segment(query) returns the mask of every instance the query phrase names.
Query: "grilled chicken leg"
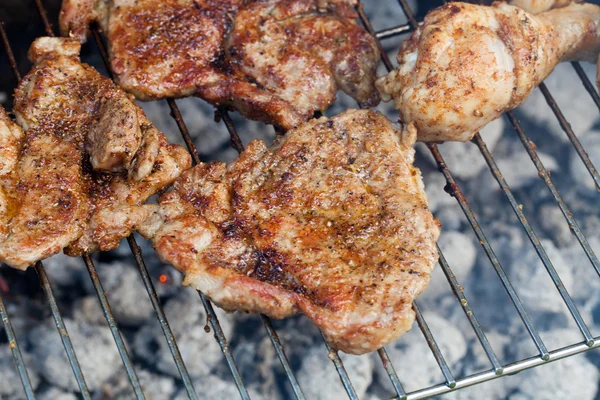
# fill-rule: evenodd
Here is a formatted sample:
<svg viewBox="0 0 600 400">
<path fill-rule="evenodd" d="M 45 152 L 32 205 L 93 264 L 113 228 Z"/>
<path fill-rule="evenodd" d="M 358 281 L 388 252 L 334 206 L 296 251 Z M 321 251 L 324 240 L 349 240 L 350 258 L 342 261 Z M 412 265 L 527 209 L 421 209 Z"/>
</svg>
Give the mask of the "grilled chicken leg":
<svg viewBox="0 0 600 400">
<path fill-rule="evenodd" d="M 545 77 L 549 75 L 558 62 L 572 60 L 585 60 L 594 62 L 600 51 L 600 7 L 590 4 L 574 4 L 537 15 L 529 14 L 519 8 L 503 3 L 495 3 L 491 7 L 460 3 L 450 3 L 428 13 L 424 22 L 402 46 L 397 57 L 399 65 L 393 72 L 378 79 L 376 83 L 383 100 L 393 99 L 405 125 L 414 124 L 422 141 L 470 140 L 477 131 L 506 111 L 517 107 Z"/>
<path fill-rule="evenodd" d="M 154 206 L 142 205 L 145 200 L 171 183 L 182 171 L 190 166 L 190 157 L 184 149 L 167 143 L 165 137 L 150 124 L 139 107 L 109 80 L 78 60 L 80 45 L 77 40 L 65 38 L 39 38 L 31 46 L 29 56 L 34 65 L 32 71 L 23 78 L 15 92 L 14 109 L 18 124 L 25 130 L 25 135 L 4 113 L 0 114 L 0 147 L 3 198 L 0 205 L 0 216 L 6 223 L 0 242 L 0 260 L 20 270 L 63 249 L 70 255 L 78 255 L 100 249 L 107 250 L 116 247 L 120 239 L 130 234 L 137 224 L 148 216 Z"/>
</svg>

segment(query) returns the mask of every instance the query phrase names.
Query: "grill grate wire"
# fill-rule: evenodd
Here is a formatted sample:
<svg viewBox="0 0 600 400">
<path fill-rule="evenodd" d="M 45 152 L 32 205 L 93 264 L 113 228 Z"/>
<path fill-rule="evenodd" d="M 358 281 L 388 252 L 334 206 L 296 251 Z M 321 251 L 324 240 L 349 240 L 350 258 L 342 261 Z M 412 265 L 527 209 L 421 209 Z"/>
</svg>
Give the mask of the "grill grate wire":
<svg viewBox="0 0 600 400">
<path fill-rule="evenodd" d="M 482 231 L 472 210 L 435 144 L 427 145 L 446 180 L 449 194 L 455 197 L 479 240 L 538 350 L 540 355 L 503 365 L 499 361 L 447 261 L 439 248 L 439 264 L 489 360 L 492 368 L 486 371 L 455 379 L 417 304 L 413 306 L 418 324 L 446 380 L 441 383 L 406 394 L 384 347 L 378 353 L 396 391 L 396 399 L 421 399 L 486 381 L 589 350 L 600 346 L 600 337 L 593 337 L 548 257 L 506 182 L 481 136 L 477 134 L 473 139 L 518 218 L 563 300 L 584 337 L 584 342 L 548 351 Z M 141 250 L 132 235 L 127 240 L 190 400 L 198 398 L 144 262 Z M 507 112 L 507 117 L 547 186 L 597 273 L 600 275 L 600 265 L 598 260 L 572 214 L 536 153 L 535 145 L 526 135 L 512 112 Z M 93 263 L 89 255 L 84 255 L 84 259 L 137 399 L 144 399 L 143 392 Z M 38 262 L 35 267 L 45 294 L 83 398 L 89 399 L 90 395 L 73 347 L 56 302 L 49 280 L 42 263 Z M 379 40 L 395 37 L 413 31 L 418 23 L 406 0 L 397 0 L 410 23 L 375 32 L 360 3 L 356 9 L 365 27 L 376 39 L 386 68 L 390 70 L 394 68 Z M 208 322 L 225 357 L 242 399 L 250 399 L 211 303 L 199 292 L 200 297 L 208 316 Z M 600 188 L 600 178 L 596 169 L 545 85 L 541 83 L 540 90 L 589 172 L 596 186 Z M 18 372 L 28 399 L 34 399 L 34 393 L 13 328 L 0 293 L 0 314 Z M 295 395 L 299 399 L 305 398 L 294 375 L 281 342 L 269 318 L 261 314 L 262 320 Z M 200 157 L 174 99 L 166 99 L 195 165 L 200 162 Z M 323 340 L 350 399 L 358 398 L 340 356 Z M 232 147 L 240 153 L 243 149 L 243 144 L 226 109 L 218 108 L 217 112 L 229 131 Z M 571 62 L 572 66 L 595 103 L 600 110 L 600 97 L 578 62 Z M 4 29 L 0 22 L 0 37 L 15 78 L 20 81 L 20 75 Z M 108 71 L 112 79 L 105 45 L 96 27 L 92 32 Z M 35 0 L 47 34 L 54 36 L 41 0 Z"/>
</svg>

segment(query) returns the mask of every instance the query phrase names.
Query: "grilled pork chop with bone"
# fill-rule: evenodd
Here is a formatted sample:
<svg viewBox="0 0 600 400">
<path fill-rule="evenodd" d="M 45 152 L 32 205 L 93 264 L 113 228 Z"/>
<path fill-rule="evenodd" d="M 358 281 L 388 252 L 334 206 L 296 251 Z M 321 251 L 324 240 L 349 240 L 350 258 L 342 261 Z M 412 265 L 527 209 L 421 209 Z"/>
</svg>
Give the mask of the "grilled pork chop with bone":
<svg viewBox="0 0 600 400">
<path fill-rule="evenodd" d="M 356 0 L 278 0 L 260 1 L 244 6 L 243 0 L 136 0 L 64 0 L 60 16 L 61 33 L 65 36 L 72 35 L 84 42 L 89 32 L 89 24 L 95 21 L 101 26 L 109 46 L 111 68 L 120 86 L 141 100 L 196 95 L 214 104 L 236 109 L 247 117 L 289 129 L 312 117 L 315 111 L 322 111 L 332 103 L 339 88 L 366 105 L 375 105 L 379 99 L 374 83 L 379 54 L 375 40 L 354 21 Z M 230 26 L 234 28 L 228 40 L 227 36 Z M 227 41 L 227 53 L 224 48 Z"/>
<path fill-rule="evenodd" d="M 397 57 L 399 66 L 389 74 L 378 79 L 376 84 L 384 101 L 394 100 L 404 126 L 414 125 L 418 132 L 418 139 L 424 141 L 468 141 L 482 128 L 503 113 L 516 107 L 548 76 L 559 62 L 573 60 L 595 61 L 600 51 L 600 7 L 592 4 L 576 4 L 534 15 L 505 3 L 494 3 L 492 7 L 455 2 L 437 8 L 426 15 L 424 22 L 401 47 Z"/>
<path fill-rule="evenodd" d="M 3 176 L 0 216 L 6 223 L 0 239 L 0 261 L 21 269 L 63 250 L 73 256 L 93 251 L 114 249 L 121 239 L 129 235 L 153 210 L 153 206 L 141 204 L 151 196 L 162 190 L 191 165 L 190 156 L 183 148 L 167 143 L 166 138 L 146 118 L 143 112 L 131 98 L 91 67 L 79 61 L 80 44 L 76 39 L 43 37 L 35 40 L 28 55 L 35 66 L 23 79 L 15 91 L 14 110 L 19 127 L 11 121 L 5 113 L 0 114 L 0 153 L 4 156 L 0 165 Z"/>
<path fill-rule="evenodd" d="M 159 257 L 185 274 L 185 283 L 201 291 L 222 308 L 264 314 L 280 319 L 302 311 L 314 321 L 334 347 L 349 353 L 360 354 L 377 349 L 410 329 L 414 319 L 412 301 L 426 286 L 437 258 L 436 243 L 441 229 L 429 210 L 419 170 L 413 166 L 415 131 L 402 135 L 383 115 L 366 110 L 351 110 L 330 119 L 324 118 L 312 120 L 289 132 L 269 148 L 261 141 L 254 140 L 234 163 L 201 164 L 185 172 L 174 184 L 175 189 L 159 197 L 157 210 L 138 230 L 151 241 Z"/>
</svg>

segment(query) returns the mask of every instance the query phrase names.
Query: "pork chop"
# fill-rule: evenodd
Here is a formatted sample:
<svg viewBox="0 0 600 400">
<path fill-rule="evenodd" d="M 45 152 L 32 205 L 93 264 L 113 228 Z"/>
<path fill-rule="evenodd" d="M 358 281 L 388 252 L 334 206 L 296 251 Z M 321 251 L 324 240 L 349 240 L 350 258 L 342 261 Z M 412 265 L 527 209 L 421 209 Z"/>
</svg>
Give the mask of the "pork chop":
<svg viewBox="0 0 600 400">
<path fill-rule="evenodd" d="M 31 46 L 29 56 L 35 67 L 22 80 L 15 92 L 14 109 L 18 124 L 26 131 L 21 140 L 18 162 L 12 162 L 12 174 L 17 183 L 12 186 L 10 207 L 13 211 L 7 225 L 5 238 L 0 242 L 0 260 L 14 267 L 22 269 L 63 249 L 71 256 L 99 250 L 108 250 L 117 246 L 120 239 L 130 234 L 137 224 L 148 216 L 153 206 L 141 204 L 154 194 L 161 191 L 191 165 L 189 153 L 179 146 L 168 144 L 164 136 L 154 128 L 131 98 L 91 67 L 79 61 L 80 43 L 72 38 L 38 38 Z M 4 125 L 13 123 L 3 116 Z"/>
<path fill-rule="evenodd" d="M 289 132 L 269 148 L 260 140 L 253 141 L 234 163 L 201 164 L 185 172 L 174 184 L 174 189 L 158 198 L 159 207 L 139 229 L 151 241 L 160 259 L 173 265 L 185 274 L 184 284 L 194 286 L 225 310 L 239 310 L 281 318 L 302 312 L 312 319 L 335 348 L 349 353 L 360 354 L 377 349 L 410 329 L 414 319 L 412 301 L 426 286 L 437 257 L 435 244 L 440 232 L 439 224 L 430 213 L 419 170 L 413 166 L 415 132 L 406 131 L 405 137 L 381 114 L 366 110 L 350 110 L 336 117 L 313 120 Z"/>
</svg>

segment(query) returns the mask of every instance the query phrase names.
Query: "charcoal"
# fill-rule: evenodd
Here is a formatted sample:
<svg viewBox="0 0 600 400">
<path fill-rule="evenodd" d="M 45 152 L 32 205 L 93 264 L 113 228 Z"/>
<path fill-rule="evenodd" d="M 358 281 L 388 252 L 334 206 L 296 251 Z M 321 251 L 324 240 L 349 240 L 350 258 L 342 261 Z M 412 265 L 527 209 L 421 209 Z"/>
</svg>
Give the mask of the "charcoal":
<svg viewBox="0 0 600 400">
<path fill-rule="evenodd" d="M 569 155 L 570 159 L 569 166 L 570 173 L 572 178 L 577 185 L 579 190 L 589 193 L 597 193 L 597 188 L 585 165 L 574 148 L 572 148 Z M 600 168 L 600 133 L 597 129 L 586 133 L 580 140 L 582 145 L 597 168 Z"/>
<path fill-rule="evenodd" d="M 402 383 L 406 390 L 415 390 L 436 383 L 444 382 L 440 369 L 416 322 L 412 330 L 399 339 L 385 346 L 389 358 L 396 367 Z M 455 327 L 453 323 L 431 312 L 425 312 L 424 317 L 444 357 L 450 368 L 455 368 L 467 353 L 467 344 L 461 332 Z M 390 380 L 378 356 L 374 353 L 376 378 L 378 384 L 385 388 L 389 396 L 392 396 L 395 392 Z"/>
<path fill-rule="evenodd" d="M 328 352 L 324 345 L 313 347 L 305 351 L 301 366 L 297 374 L 298 381 L 306 397 L 310 399 L 343 399 L 348 397 L 346 392 L 339 378 L 334 365 L 329 357 L 332 356 Z M 345 368 L 352 382 L 352 384 L 359 398 L 363 398 L 373 378 L 373 363 L 371 359 L 368 355 L 358 356 L 349 355 L 339 352 Z M 290 388 L 289 399 L 293 396 Z"/>
<path fill-rule="evenodd" d="M 466 180 L 474 177 L 487 168 L 486 162 L 480 152 L 479 148 L 474 143 L 452 142 L 446 142 L 438 146 L 438 147 L 454 178 Z M 497 119 L 482 129 L 480 133 L 489 150 L 493 151 L 501 136 L 505 127 L 504 119 Z M 433 166 L 437 165 L 431 153 L 424 145 L 418 147 L 420 155 Z"/>
<path fill-rule="evenodd" d="M 193 382 L 197 395 L 200 400 L 227 399 L 236 399 L 240 397 L 240 395 L 236 385 L 233 381 L 220 378 L 214 375 L 208 375 L 206 376 L 196 378 Z M 182 388 L 172 400 L 186 400 L 189 398 L 186 391 Z M 248 392 L 251 399 L 256 400 L 266 399 L 261 394 L 249 389 Z"/>
<path fill-rule="evenodd" d="M 26 398 L 24 390 L 20 380 L 10 348 L 5 345 L 0 346 L 0 399 L 15 400 L 20 400 Z M 40 377 L 37 369 L 38 365 L 35 361 L 35 359 L 30 353 L 22 353 L 25 365 L 32 385 L 34 389 L 37 388 L 40 383 Z"/>
<path fill-rule="evenodd" d="M 144 322 L 154 311 L 139 273 L 134 264 L 121 261 L 116 261 L 110 263 L 98 262 L 96 266 L 101 281 L 116 320 L 120 325 L 129 326 L 137 326 Z M 87 278 L 86 283 L 87 291 L 91 294 L 95 294 L 91 280 Z"/>
<path fill-rule="evenodd" d="M 188 370 L 191 376 L 199 376 L 208 374 L 219 363 L 223 361 L 223 355 L 219 346 L 213 337 L 213 333 L 207 324 L 208 322 L 204 308 L 197 293 L 190 288 L 182 288 L 178 296 L 169 300 L 163 307 Z M 166 342 L 163 331 L 155 317 L 151 316 L 135 336 L 133 347 L 135 354 L 163 373 L 176 377 L 180 376 Z M 226 337 L 230 339 L 233 328 L 230 317 L 221 310 L 215 307 L 221 327 Z"/>
<path fill-rule="evenodd" d="M 177 387 L 174 379 L 168 376 L 151 372 L 140 365 L 135 365 L 136 373 L 145 396 L 146 400 L 155 400 L 172 399 L 177 389 Z M 113 377 L 110 381 L 103 385 L 102 391 L 105 397 L 116 400 L 132 400 L 136 399 L 129 379 L 126 374 L 121 374 Z"/>
<path fill-rule="evenodd" d="M 597 108 L 588 94 L 584 92 L 584 87 L 571 66 L 567 62 L 558 65 L 550 76 L 544 82 L 576 134 L 583 134 L 592 128 L 600 119 Z M 560 126 L 557 119 L 548 105 L 540 90 L 535 90 L 517 110 L 535 123 L 529 132 L 537 132 L 547 138 L 547 142 L 565 143 L 561 146 L 571 146 L 565 142 L 569 139 Z M 592 81 L 595 81 L 596 66 L 590 63 L 581 63 L 582 67 Z"/>
<path fill-rule="evenodd" d="M 55 387 L 50 387 L 36 394 L 36 399 L 39 400 L 76 400 L 79 398 L 73 393 L 65 392 Z"/>
<path fill-rule="evenodd" d="M 65 323 L 87 383 L 91 391 L 98 390 L 111 376 L 121 373 L 122 367 L 121 360 L 109 329 L 101 326 L 65 319 Z M 78 391 L 79 389 L 64 350 L 61 339 L 53 320 L 48 320 L 29 332 L 27 338 L 32 350 L 38 370 L 46 381 L 67 391 Z"/>
<path fill-rule="evenodd" d="M 455 231 L 444 231 L 441 235 L 438 244 L 444 254 L 447 261 L 451 267 L 459 282 L 464 282 L 474 266 L 476 259 L 476 250 L 473 238 L 466 234 Z M 450 287 L 448 281 L 443 273 L 435 273 L 440 271 L 433 271 L 431 280 L 421 297 L 422 300 L 429 301 L 436 299 L 437 295 L 448 293 Z M 435 268 L 440 268 L 439 265 Z"/>
</svg>

